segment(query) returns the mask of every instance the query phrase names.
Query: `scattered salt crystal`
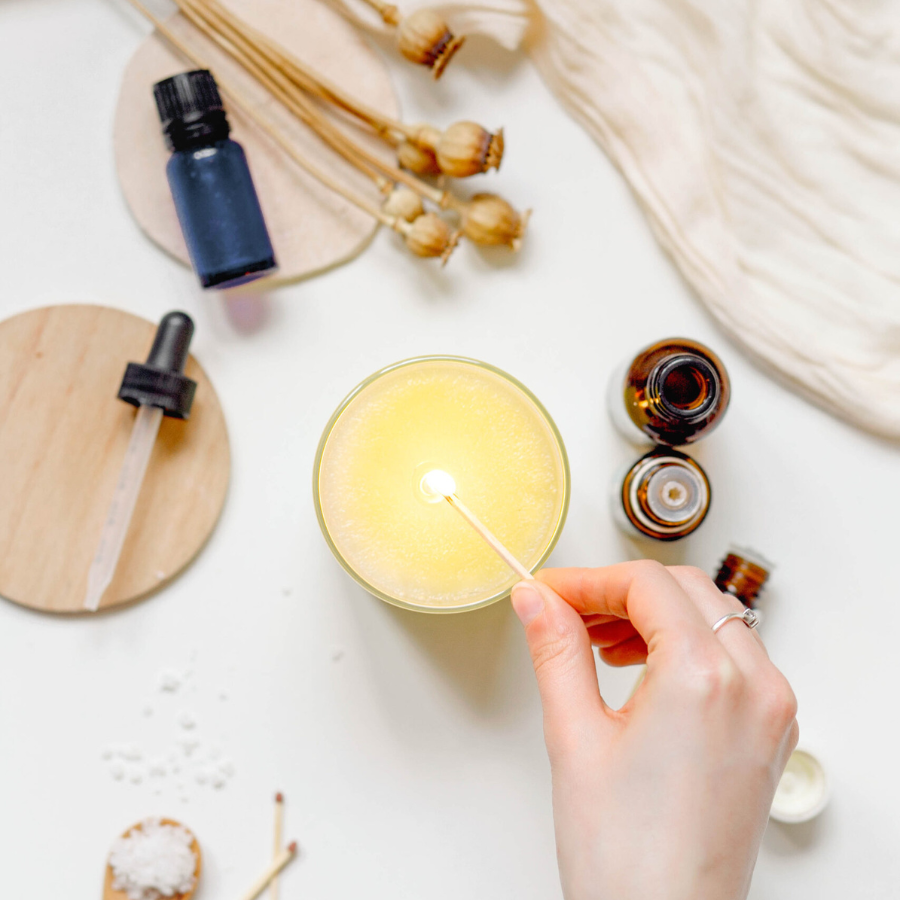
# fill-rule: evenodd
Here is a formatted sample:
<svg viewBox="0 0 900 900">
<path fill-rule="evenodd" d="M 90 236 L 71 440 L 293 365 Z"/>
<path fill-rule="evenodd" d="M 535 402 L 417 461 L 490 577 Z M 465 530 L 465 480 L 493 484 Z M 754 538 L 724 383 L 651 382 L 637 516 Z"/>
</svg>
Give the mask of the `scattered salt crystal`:
<svg viewBox="0 0 900 900">
<path fill-rule="evenodd" d="M 173 669 L 166 669 L 159 673 L 158 678 L 159 690 L 169 692 L 176 692 L 182 685 L 185 677 L 179 672 Z"/>
<path fill-rule="evenodd" d="M 113 871 L 113 889 L 125 892 L 130 900 L 156 900 L 192 890 L 195 883 L 196 858 L 192 848 L 193 836 L 182 826 L 164 824 L 158 819 L 147 819 L 113 844 L 109 861 Z"/>
<path fill-rule="evenodd" d="M 199 737 L 196 713 L 183 707 L 174 718 L 181 735 L 161 753 L 148 754 L 145 749 L 134 743 L 108 745 L 101 754 L 113 779 L 138 785 L 150 780 L 154 795 L 161 791 L 167 777 L 210 785 L 217 789 L 224 787 L 234 772 L 233 764 L 224 758 L 221 746 L 208 744 Z M 191 679 L 191 670 L 169 668 L 157 673 L 158 690 L 172 693 L 181 692 L 184 704 L 191 702 L 184 695 L 198 689 Z M 150 697 L 140 708 L 145 717 L 155 716 L 159 710 L 166 710 L 165 701 L 157 701 Z M 187 794 L 184 784 L 178 784 L 175 796 Z M 227 692 L 223 688 L 217 694 L 222 701 L 228 698 Z M 194 650 L 192 661 L 198 656 Z"/>
<path fill-rule="evenodd" d="M 157 579 L 160 580 L 164 580 L 166 576 L 164 571 L 160 570 L 157 570 L 155 574 Z"/>
</svg>

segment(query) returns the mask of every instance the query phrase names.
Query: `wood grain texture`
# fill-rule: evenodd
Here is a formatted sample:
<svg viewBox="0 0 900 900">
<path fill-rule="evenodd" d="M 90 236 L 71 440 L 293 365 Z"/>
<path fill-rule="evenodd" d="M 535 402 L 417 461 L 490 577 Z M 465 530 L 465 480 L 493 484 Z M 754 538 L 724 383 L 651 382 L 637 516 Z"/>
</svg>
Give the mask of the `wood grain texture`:
<svg viewBox="0 0 900 900">
<path fill-rule="evenodd" d="M 174 895 L 168 900 L 191 900 L 195 893 L 202 869 L 202 857 L 200 847 L 196 838 L 190 830 L 186 829 L 193 838 L 191 847 L 196 860 L 194 888 L 188 892 Z M 107 864 L 106 868 L 102 900 L 128 900 L 128 895 L 122 891 L 116 890 L 112 887 L 114 878 L 111 866 Z M 167 818 L 160 819 L 163 824 L 184 827 L 180 822 Z M 123 838 L 132 831 L 141 829 L 143 823 L 138 823 L 122 833 Z"/>
<path fill-rule="evenodd" d="M 268 283 L 291 281 L 316 273 L 352 259 L 366 247 L 377 227 L 373 219 L 305 173 L 225 97 L 233 138 L 244 146 L 280 268 Z M 153 83 L 193 67 L 155 33 L 140 46 L 125 70 L 117 106 L 114 128 L 115 157 L 121 189 L 136 221 L 152 240 L 178 260 L 188 264 L 188 256 L 165 175 L 168 156 L 152 94 Z M 396 118 L 398 106 L 390 78 L 381 60 L 347 21 L 318 0 L 225 0 L 225 5 L 246 22 L 365 103 Z M 379 196 L 371 181 L 333 153 L 229 57 L 179 14 L 166 23 L 218 73 L 232 81 L 257 102 L 256 107 L 278 123 L 307 159 L 332 172 L 337 178 L 378 202 Z M 388 161 L 395 156 L 390 147 L 345 123 L 345 127 Z"/>
<path fill-rule="evenodd" d="M 136 410 L 116 397 L 127 361 L 145 361 L 157 324 L 116 309 L 73 304 L 33 310 L 0 322 L 0 596 L 34 609 L 58 613 L 81 612 L 90 567 L 128 443 Z M 216 393 L 199 364 L 190 356 L 185 372 L 199 384 L 189 421 L 164 417 L 115 575 L 101 603 L 101 610 L 137 599 L 168 583 L 193 559 L 211 534 L 225 501 L 230 471 L 230 455 L 226 426 Z"/>
</svg>

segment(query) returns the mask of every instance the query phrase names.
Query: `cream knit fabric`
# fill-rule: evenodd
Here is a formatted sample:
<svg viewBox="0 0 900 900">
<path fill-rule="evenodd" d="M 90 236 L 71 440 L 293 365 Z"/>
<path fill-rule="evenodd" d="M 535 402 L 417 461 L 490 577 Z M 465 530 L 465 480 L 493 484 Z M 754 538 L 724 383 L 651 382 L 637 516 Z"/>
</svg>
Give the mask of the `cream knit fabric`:
<svg viewBox="0 0 900 900">
<path fill-rule="evenodd" d="M 458 33 L 483 33 L 510 49 L 524 44 L 554 94 L 620 167 L 642 206 L 656 236 L 714 316 L 736 341 L 812 400 L 864 429 L 900 438 L 900 0 L 586 0 L 459 0 L 438 5 Z M 378 27 L 373 12 L 356 0 L 331 0 L 367 26 Z M 423 3 L 410 0 L 401 6 L 407 12 Z"/>
</svg>

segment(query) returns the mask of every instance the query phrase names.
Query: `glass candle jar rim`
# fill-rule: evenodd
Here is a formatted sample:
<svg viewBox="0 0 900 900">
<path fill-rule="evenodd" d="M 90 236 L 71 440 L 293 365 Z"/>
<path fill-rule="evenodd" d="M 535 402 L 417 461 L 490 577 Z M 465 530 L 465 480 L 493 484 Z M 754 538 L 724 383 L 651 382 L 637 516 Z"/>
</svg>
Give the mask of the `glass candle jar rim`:
<svg viewBox="0 0 900 900">
<path fill-rule="evenodd" d="M 567 518 L 570 496 L 570 468 L 565 444 L 553 418 L 537 397 L 516 378 L 498 367 L 476 359 L 451 355 L 425 355 L 402 360 L 378 370 L 358 384 L 341 402 L 326 424 L 319 442 L 314 462 L 313 479 L 314 506 L 321 531 L 334 556 L 349 575 L 369 593 L 389 604 L 412 611 L 436 614 L 445 614 L 465 612 L 489 606 L 509 595 L 510 589 L 505 589 L 485 599 L 459 606 L 445 607 L 430 607 L 407 602 L 381 591 L 360 575 L 345 558 L 332 539 L 323 514 L 319 485 L 321 466 L 326 446 L 333 430 L 339 419 L 358 395 L 383 376 L 402 368 L 421 363 L 447 362 L 469 365 L 491 372 L 520 390 L 535 407 L 548 425 L 559 451 L 563 474 L 563 499 L 556 525 L 545 550 L 530 571 L 534 572 L 541 568 L 555 548 Z"/>
</svg>

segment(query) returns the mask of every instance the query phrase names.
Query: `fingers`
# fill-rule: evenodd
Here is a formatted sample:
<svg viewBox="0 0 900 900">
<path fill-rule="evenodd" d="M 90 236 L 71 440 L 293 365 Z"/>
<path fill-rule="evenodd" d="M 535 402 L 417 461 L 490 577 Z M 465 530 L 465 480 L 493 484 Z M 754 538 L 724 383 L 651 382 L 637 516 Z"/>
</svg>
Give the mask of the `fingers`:
<svg viewBox="0 0 900 900">
<path fill-rule="evenodd" d="M 610 647 L 637 636 L 637 632 L 630 621 L 620 619 L 608 624 L 592 625 L 586 623 L 591 641 L 594 645 L 601 647 Z"/>
<path fill-rule="evenodd" d="M 743 612 L 745 608 L 737 598 L 722 593 L 702 569 L 686 566 L 669 567 L 669 572 L 693 601 L 710 628 L 721 617 L 730 613 Z M 761 640 L 756 631 L 739 622 L 730 622 L 715 635 L 741 669 L 749 674 L 768 662 L 768 656 Z"/>
<path fill-rule="evenodd" d="M 647 658 L 647 646 L 642 638 L 638 635 L 609 647 L 601 647 L 598 652 L 602 660 L 608 665 L 620 667 L 645 663 Z"/>
<path fill-rule="evenodd" d="M 588 615 L 582 616 L 585 626 L 589 628 L 598 625 L 622 621 L 618 616 L 597 614 L 592 614 Z"/>
<path fill-rule="evenodd" d="M 593 653 L 587 631 L 579 614 L 547 585 L 534 581 L 518 583 L 512 590 L 512 605 L 523 624 L 536 675 L 544 713 L 545 740 L 552 757 L 562 755 L 577 747 L 589 748 L 596 743 L 598 732 L 607 726 L 607 709 L 600 695 Z"/>
<path fill-rule="evenodd" d="M 538 573 L 538 578 L 563 597 L 582 615 L 614 615 L 631 621 L 651 652 L 665 645 L 687 652 L 703 648 L 714 654 L 721 646 L 697 607 L 670 573 L 660 563 L 644 560 L 591 569 L 583 568 L 545 569 Z"/>
</svg>

